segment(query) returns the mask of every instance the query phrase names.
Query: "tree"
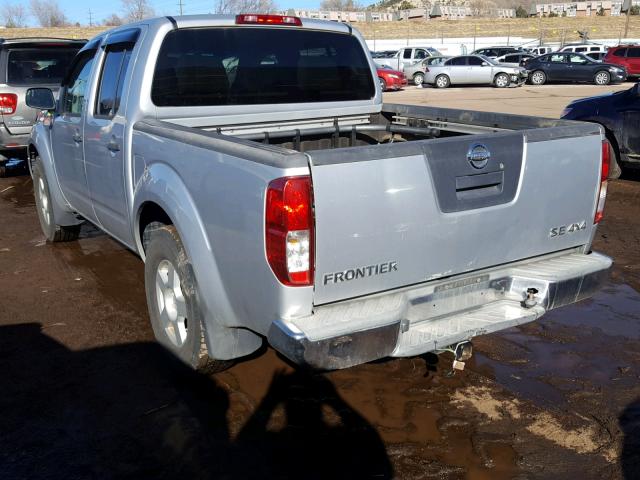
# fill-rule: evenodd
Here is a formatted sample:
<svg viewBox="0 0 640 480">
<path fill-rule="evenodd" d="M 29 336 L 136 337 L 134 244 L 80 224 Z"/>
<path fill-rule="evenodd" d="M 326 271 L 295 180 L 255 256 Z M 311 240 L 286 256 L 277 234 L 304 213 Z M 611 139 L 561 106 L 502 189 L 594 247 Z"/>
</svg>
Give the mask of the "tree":
<svg viewBox="0 0 640 480">
<path fill-rule="evenodd" d="M 601 7 L 597 10 L 596 15 L 599 16 L 605 16 L 605 11 L 603 7 Z"/>
<path fill-rule="evenodd" d="M 355 0 L 323 0 L 320 4 L 320 9 L 324 10 L 337 11 L 358 11 L 363 9 L 362 5 L 361 5 Z"/>
<path fill-rule="evenodd" d="M 215 7 L 215 12 L 219 14 L 257 13 L 269 13 L 277 10 L 277 6 L 273 0 L 217 0 Z"/>
<path fill-rule="evenodd" d="M 519 5 L 516 9 L 516 17 L 519 18 L 528 18 L 529 16 L 527 9 L 526 9 L 521 5 Z"/>
<path fill-rule="evenodd" d="M 123 24 L 123 23 L 122 19 L 116 14 L 114 13 L 109 16 L 103 20 L 103 25 L 108 26 L 119 26 Z"/>
<path fill-rule="evenodd" d="M 124 20 L 127 22 L 133 22 L 142 20 L 154 16 L 155 14 L 154 10 L 149 3 L 148 0 L 121 0 L 124 13 Z"/>
<path fill-rule="evenodd" d="M 552 18 L 560 16 L 555 12 L 551 11 L 548 15 L 548 18 Z"/>
<path fill-rule="evenodd" d="M 32 13 L 36 18 L 41 27 L 61 27 L 67 25 L 67 19 L 56 0 L 30 0 L 30 4 Z"/>
<path fill-rule="evenodd" d="M 26 26 L 27 22 L 27 14 L 24 6 L 20 4 L 11 4 L 7 3 L 2 7 L 1 16 L 2 20 L 4 24 L 7 28 L 21 28 Z"/>
<path fill-rule="evenodd" d="M 629 12 L 631 16 L 632 15 L 640 15 L 640 6 L 636 5 L 635 5 L 631 7 Z"/>
</svg>

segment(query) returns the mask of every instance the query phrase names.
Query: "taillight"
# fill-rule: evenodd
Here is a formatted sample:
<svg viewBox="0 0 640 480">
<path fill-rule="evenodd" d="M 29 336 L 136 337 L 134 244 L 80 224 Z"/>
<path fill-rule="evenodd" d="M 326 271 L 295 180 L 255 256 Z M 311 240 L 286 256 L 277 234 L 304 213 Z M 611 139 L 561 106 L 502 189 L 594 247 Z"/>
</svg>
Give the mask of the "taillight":
<svg viewBox="0 0 640 480">
<path fill-rule="evenodd" d="M 594 219 L 594 224 L 598 224 L 602 220 L 607 192 L 608 179 L 610 167 L 610 143 L 606 140 L 602 140 L 602 158 L 601 165 L 600 184 L 596 211 Z"/>
<path fill-rule="evenodd" d="M 5 114 L 11 114 L 15 113 L 17 107 L 18 99 L 17 94 L 0 94 L 0 113 Z"/>
<path fill-rule="evenodd" d="M 312 286 L 314 271 L 314 220 L 313 213 L 311 180 L 309 176 L 279 178 L 270 182 L 266 194 L 265 231 L 266 253 L 269 265 L 280 282 L 289 286 Z"/>
<path fill-rule="evenodd" d="M 279 25 L 302 26 L 302 22 L 299 17 L 278 15 L 256 14 L 241 14 L 236 16 L 236 24 L 258 24 Z"/>
</svg>

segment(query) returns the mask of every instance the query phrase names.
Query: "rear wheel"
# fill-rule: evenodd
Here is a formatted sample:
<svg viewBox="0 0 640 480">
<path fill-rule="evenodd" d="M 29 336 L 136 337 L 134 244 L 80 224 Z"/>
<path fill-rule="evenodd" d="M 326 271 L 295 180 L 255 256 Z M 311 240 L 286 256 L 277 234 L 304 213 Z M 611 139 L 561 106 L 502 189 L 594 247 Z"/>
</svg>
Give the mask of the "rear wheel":
<svg viewBox="0 0 640 480">
<path fill-rule="evenodd" d="M 609 72 L 603 70 L 598 72 L 597 72 L 594 77 L 594 82 L 596 85 L 600 85 L 604 86 L 609 84 L 611 78 Z"/>
<path fill-rule="evenodd" d="M 413 77 L 413 81 L 414 85 L 418 86 L 422 85 L 422 84 L 424 80 L 424 74 L 421 72 L 416 72 Z"/>
<path fill-rule="evenodd" d="M 386 82 L 383 78 L 379 77 L 379 81 L 382 92 L 384 92 L 387 90 L 387 86 Z"/>
<path fill-rule="evenodd" d="M 510 83 L 510 78 L 507 74 L 503 73 L 499 73 L 495 78 L 494 81 L 494 85 L 499 88 L 505 88 L 509 86 L 511 82 Z"/>
<path fill-rule="evenodd" d="M 530 80 L 533 85 L 541 85 L 545 84 L 547 79 L 546 75 L 543 71 L 539 70 L 534 72 L 530 75 Z"/>
<path fill-rule="evenodd" d="M 436 87 L 441 88 L 446 88 L 450 86 L 450 78 L 446 75 L 443 74 L 436 77 L 435 82 Z"/>
<path fill-rule="evenodd" d="M 193 368 L 208 373 L 215 373 L 229 368 L 234 362 L 227 360 L 217 360 L 209 357 L 204 337 L 203 320 L 198 298 L 195 275 L 175 226 L 152 223 L 145 229 L 144 236 L 146 249 L 145 274 L 145 287 L 151 324 L 156 338 L 160 343 L 182 361 Z"/>
<path fill-rule="evenodd" d="M 40 159 L 36 157 L 33 173 L 33 179 L 36 208 L 42 231 L 49 242 L 64 242 L 76 240 L 79 236 L 81 225 L 65 226 L 56 224 L 47 180 Z"/>
</svg>

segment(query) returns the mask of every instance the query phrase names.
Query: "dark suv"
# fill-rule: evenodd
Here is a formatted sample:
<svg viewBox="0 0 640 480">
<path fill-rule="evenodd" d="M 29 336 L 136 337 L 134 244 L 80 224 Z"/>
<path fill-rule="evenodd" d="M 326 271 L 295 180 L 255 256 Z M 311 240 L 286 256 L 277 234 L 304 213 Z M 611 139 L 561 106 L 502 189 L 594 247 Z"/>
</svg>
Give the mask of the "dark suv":
<svg viewBox="0 0 640 480">
<path fill-rule="evenodd" d="M 36 119 L 37 111 L 28 107 L 25 102 L 25 94 L 29 88 L 42 86 L 57 91 L 65 74 L 67 67 L 78 51 L 86 42 L 86 40 L 78 40 L 47 38 L 17 38 L 15 39 L 0 39 L 0 177 L 4 174 L 7 156 L 21 156 L 25 151 L 31 129 Z"/>
<path fill-rule="evenodd" d="M 622 46 L 613 47 L 609 49 L 603 61 L 607 63 L 616 64 L 625 68 L 629 76 L 640 76 L 640 45 L 620 45 Z"/>
</svg>

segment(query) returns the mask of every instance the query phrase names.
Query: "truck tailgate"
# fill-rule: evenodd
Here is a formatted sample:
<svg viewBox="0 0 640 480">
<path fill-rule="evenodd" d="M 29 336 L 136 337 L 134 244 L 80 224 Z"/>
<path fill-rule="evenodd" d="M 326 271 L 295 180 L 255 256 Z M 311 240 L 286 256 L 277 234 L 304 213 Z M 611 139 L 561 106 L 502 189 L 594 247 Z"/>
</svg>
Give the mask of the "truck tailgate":
<svg viewBox="0 0 640 480">
<path fill-rule="evenodd" d="M 588 244 L 591 240 L 600 173 L 601 136 L 591 128 L 584 136 L 565 138 L 555 128 L 473 135 L 363 147 L 309 152 L 314 194 L 316 227 L 315 276 L 315 304 L 319 305 L 410 285 Z"/>
</svg>

